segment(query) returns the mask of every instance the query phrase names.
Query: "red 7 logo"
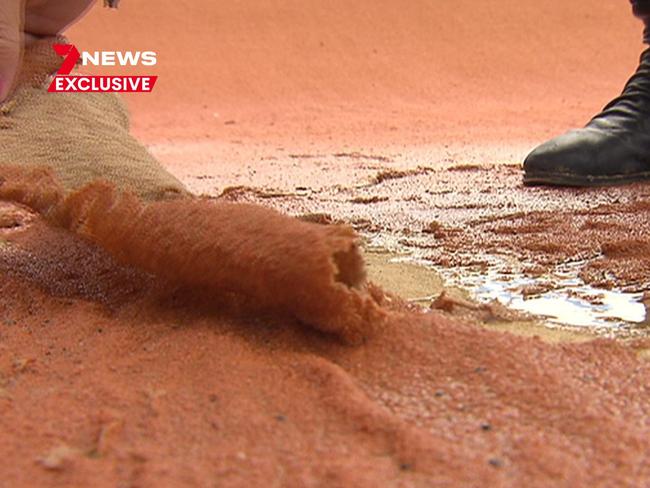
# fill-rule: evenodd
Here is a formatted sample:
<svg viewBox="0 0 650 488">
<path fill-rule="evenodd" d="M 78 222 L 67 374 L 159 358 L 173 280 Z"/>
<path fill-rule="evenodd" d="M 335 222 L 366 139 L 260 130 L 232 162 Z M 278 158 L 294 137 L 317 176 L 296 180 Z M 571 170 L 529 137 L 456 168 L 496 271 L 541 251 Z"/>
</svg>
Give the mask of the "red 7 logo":
<svg viewBox="0 0 650 488">
<path fill-rule="evenodd" d="M 80 53 L 74 45 L 70 44 L 54 44 L 53 48 L 57 54 L 64 57 L 64 60 L 61 66 L 57 72 L 57 75 L 68 75 L 72 70 L 75 66 L 80 57 Z"/>
</svg>

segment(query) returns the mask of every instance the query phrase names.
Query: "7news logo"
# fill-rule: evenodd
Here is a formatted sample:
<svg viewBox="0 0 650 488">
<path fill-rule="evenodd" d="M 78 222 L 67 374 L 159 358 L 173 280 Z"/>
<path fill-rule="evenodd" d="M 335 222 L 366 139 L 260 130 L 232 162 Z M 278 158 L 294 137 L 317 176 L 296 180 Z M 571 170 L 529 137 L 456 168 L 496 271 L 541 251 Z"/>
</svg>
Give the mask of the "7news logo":
<svg viewBox="0 0 650 488">
<path fill-rule="evenodd" d="M 61 66 L 53 78 L 47 91 L 52 92 L 152 92 L 158 76 L 134 76 L 72 75 L 72 71 L 77 64 L 101 66 L 153 66 L 157 64 L 157 54 L 152 51 L 137 51 L 119 52 L 115 51 L 81 52 L 72 44 L 54 44 L 53 48 L 57 54 L 64 58 Z"/>
</svg>

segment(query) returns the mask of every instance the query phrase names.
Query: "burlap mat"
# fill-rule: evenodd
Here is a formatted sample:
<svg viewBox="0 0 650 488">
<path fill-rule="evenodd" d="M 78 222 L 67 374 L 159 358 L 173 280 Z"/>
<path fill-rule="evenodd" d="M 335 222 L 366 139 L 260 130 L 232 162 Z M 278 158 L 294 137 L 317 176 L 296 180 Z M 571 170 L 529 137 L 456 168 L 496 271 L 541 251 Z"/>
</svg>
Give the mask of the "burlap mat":
<svg viewBox="0 0 650 488">
<path fill-rule="evenodd" d="M 49 76 L 60 68 L 62 60 L 53 50 L 51 44 L 65 40 L 52 38 L 38 42 L 26 49 L 16 89 L 8 101 L 0 105 L 0 164 L 18 165 L 26 168 L 50 167 L 68 192 L 76 190 L 93 181 L 101 179 L 114 183 L 117 188 L 133 192 L 145 200 L 157 200 L 189 195 L 181 182 L 163 168 L 129 132 L 129 117 L 124 103 L 114 94 L 94 93 L 48 93 Z"/>
</svg>

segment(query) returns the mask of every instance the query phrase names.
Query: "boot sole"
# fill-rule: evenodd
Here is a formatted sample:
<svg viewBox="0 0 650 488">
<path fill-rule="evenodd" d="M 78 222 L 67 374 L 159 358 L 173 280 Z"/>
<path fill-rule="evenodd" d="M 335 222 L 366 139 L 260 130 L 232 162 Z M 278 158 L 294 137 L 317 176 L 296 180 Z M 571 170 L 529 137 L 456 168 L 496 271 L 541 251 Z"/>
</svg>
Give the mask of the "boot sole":
<svg viewBox="0 0 650 488">
<path fill-rule="evenodd" d="M 525 186 L 555 186 L 578 187 L 596 187 L 621 185 L 650 180 L 650 172 L 637 173 L 632 175 L 619 175 L 605 176 L 565 174 L 559 173 L 548 173 L 540 172 L 528 173 L 524 173 L 523 182 Z"/>
</svg>

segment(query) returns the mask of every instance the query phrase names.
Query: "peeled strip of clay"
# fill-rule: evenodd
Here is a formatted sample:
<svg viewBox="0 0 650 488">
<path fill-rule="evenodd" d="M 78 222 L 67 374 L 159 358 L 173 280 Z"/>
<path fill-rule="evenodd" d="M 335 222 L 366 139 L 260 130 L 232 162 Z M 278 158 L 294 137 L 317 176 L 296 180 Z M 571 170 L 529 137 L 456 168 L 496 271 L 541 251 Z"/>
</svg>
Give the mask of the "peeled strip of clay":
<svg viewBox="0 0 650 488">
<path fill-rule="evenodd" d="M 53 174 L 45 170 L 24 170 L 0 165 L 0 198 L 13 200 L 34 208 L 55 224 L 70 230 L 99 245 L 123 263 L 137 267 L 175 283 L 197 287 L 216 293 L 237 292 L 252 298 L 261 305 L 291 314 L 302 322 L 322 331 L 337 334 L 347 342 L 358 343 L 369 337 L 382 320 L 384 313 L 366 288 L 365 271 L 355 232 L 347 226 L 313 224 L 295 219 L 261 206 L 194 199 L 184 199 L 145 203 L 131 193 L 118 191 L 109 183 L 95 182 L 66 197 Z"/>
</svg>

